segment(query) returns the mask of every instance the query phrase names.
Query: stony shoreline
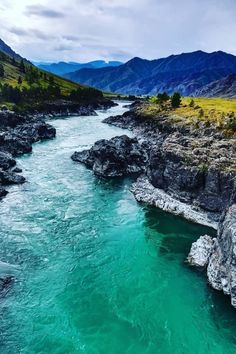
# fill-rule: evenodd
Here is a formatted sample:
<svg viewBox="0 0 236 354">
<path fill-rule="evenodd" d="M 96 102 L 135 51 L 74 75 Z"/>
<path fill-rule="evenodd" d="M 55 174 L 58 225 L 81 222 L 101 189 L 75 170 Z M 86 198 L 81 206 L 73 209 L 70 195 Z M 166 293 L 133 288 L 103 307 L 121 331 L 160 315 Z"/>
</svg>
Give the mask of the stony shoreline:
<svg viewBox="0 0 236 354">
<path fill-rule="evenodd" d="M 135 199 L 139 202 L 145 203 L 149 205 L 157 207 L 163 210 L 184 218 L 195 223 L 209 227 L 217 230 L 218 226 L 218 222 L 213 220 L 210 213 L 207 213 L 192 206 L 188 204 L 182 202 L 174 198 L 162 190 L 154 187 L 145 176 L 140 178 L 131 186 L 131 191 L 134 195 Z"/>
</svg>

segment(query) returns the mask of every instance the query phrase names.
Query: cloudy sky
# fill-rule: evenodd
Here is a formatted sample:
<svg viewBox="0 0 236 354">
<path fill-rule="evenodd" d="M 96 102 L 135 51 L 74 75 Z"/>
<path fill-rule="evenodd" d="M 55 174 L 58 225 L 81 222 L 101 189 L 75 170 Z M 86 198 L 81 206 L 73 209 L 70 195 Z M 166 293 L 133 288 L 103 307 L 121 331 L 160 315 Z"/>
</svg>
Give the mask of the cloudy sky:
<svg viewBox="0 0 236 354">
<path fill-rule="evenodd" d="M 83 0 L 58 0 L 54 1 L 42 0 L 0 0 L 0 10 L 1 32 L 0 37 L 16 51 L 31 60 L 42 61 L 87 61 L 97 59 L 113 60 L 113 59 L 125 61 L 135 56 L 151 59 L 200 49 L 206 51 L 222 50 L 236 54 L 236 0 Z"/>
</svg>

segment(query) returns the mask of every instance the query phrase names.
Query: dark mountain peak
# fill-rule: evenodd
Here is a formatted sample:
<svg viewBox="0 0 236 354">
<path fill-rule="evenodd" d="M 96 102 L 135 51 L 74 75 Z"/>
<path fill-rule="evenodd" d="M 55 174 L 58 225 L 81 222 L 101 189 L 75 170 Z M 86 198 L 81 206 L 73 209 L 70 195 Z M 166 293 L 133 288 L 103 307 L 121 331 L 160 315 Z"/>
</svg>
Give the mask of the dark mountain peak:
<svg viewBox="0 0 236 354">
<path fill-rule="evenodd" d="M 142 70 L 146 68 L 150 63 L 150 61 L 145 59 L 143 59 L 139 57 L 134 57 L 134 58 L 130 60 L 125 64 L 123 66 L 131 68 L 135 70 Z"/>
<path fill-rule="evenodd" d="M 139 57 L 135 57 L 131 59 L 126 63 L 133 62 L 140 62 L 146 60 Z"/>
</svg>

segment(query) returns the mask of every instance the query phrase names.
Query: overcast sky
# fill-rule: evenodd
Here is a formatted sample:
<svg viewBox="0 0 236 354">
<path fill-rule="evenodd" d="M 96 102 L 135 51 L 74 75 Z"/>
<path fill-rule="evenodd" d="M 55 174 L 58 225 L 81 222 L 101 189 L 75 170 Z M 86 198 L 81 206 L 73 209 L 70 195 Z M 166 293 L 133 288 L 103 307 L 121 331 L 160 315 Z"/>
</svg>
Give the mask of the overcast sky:
<svg viewBox="0 0 236 354">
<path fill-rule="evenodd" d="M 23 56 L 31 60 L 42 61 L 87 61 L 98 59 L 126 61 L 135 56 L 151 59 L 163 57 L 173 54 L 192 51 L 200 49 L 209 52 L 217 50 L 223 50 L 230 53 L 236 54 L 236 0 L 57 0 L 53 1 L 43 0 L 0 0 L 0 14 L 1 32 L 0 37 L 16 51 Z"/>
</svg>

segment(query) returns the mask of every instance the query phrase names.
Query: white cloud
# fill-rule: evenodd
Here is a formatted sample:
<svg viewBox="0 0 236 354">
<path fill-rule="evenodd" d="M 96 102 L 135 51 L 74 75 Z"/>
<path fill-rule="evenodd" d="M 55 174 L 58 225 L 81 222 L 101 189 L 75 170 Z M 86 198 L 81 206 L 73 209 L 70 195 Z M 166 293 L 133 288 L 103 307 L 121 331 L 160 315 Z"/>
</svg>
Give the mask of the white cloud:
<svg viewBox="0 0 236 354">
<path fill-rule="evenodd" d="M 206 51 L 223 50 L 236 54 L 235 38 L 236 28 L 236 2 L 232 0 L 181 0 L 177 2 L 173 0 L 81 0 L 57 0 L 55 7 L 46 0 L 1 0 L 0 18 L 2 30 L 2 38 L 17 51 L 24 56 L 32 60 L 63 60 L 84 61 L 96 59 L 113 59 L 126 60 L 134 56 L 149 58 L 158 58 L 174 53 L 186 52 L 200 49 Z"/>
</svg>

